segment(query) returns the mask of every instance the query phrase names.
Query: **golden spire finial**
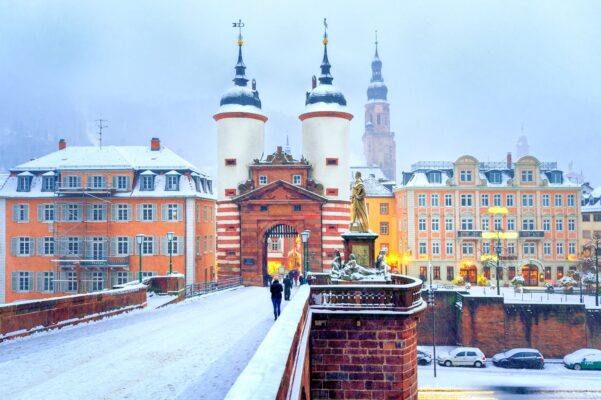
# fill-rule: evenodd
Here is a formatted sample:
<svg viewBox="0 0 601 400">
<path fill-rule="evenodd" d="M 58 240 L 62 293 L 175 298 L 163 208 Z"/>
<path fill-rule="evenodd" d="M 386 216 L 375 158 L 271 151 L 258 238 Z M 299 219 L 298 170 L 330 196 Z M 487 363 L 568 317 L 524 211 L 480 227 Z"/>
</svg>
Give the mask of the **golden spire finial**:
<svg viewBox="0 0 601 400">
<path fill-rule="evenodd" d="M 326 45 L 328 44 L 328 40 L 327 29 L 328 27 L 327 23 L 327 19 L 325 17 L 323 23 L 324 25 L 324 29 L 323 44 Z"/>
<path fill-rule="evenodd" d="M 238 27 L 239 29 L 239 33 L 237 43 L 240 48 L 243 44 L 243 39 L 241 31 L 242 27 L 246 26 L 245 25 L 241 20 L 240 18 L 239 21 L 233 23 L 233 27 Z"/>
</svg>

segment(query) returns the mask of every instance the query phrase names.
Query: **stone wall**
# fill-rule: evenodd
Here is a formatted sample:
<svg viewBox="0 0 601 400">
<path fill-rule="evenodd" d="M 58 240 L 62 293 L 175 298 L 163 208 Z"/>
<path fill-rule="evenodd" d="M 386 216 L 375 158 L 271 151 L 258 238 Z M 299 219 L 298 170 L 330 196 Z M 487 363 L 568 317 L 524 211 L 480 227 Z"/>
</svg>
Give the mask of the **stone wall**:
<svg viewBox="0 0 601 400">
<path fill-rule="evenodd" d="M 9 304 L 0 306 L 0 341 L 20 336 L 25 336 L 35 332 L 86 322 L 129 311 L 146 306 L 146 288 L 143 284 L 130 287 L 96 293 L 76 295 L 29 301 L 16 304 Z"/>
<path fill-rule="evenodd" d="M 318 399 L 350 398 L 357 399 L 388 398 L 417 399 L 416 331 L 417 317 L 376 314 L 340 315 L 344 313 L 314 313 L 311 333 L 311 398 Z"/>
<path fill-rule="evenodd" d="M 457 296 L 455 291 L 437 291 L 435 294 L 435 302 L 434 313 L 436 317 L 436 324 L 435 339 L 437 345 L 453 346 L 457 344 L 457 315 L 459 311 L 456 305 L 456 298 Z M 429 307 L 421 314 L 417 333 L 419 345 L 432 345 L 432 308 Z M 427 301 L 427 291 L 422 294 L 424 301 Z"/>
</svg>

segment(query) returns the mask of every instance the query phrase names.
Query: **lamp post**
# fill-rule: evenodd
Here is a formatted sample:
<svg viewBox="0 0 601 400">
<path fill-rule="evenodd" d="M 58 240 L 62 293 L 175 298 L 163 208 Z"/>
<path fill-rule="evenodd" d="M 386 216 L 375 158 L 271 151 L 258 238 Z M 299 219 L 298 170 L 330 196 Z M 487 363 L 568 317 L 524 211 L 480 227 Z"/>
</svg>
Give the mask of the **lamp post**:
<svg viewBox="0 0 601 400">
<path fill-rule="evenodd" d="M 500 283 L 499 279 L 500 265 L 499 266 L 502 248 L 501 247 L 500 237 L 497 237 L 496 250 L 496 254 L 497 258 L 496 263 L 496 276 L 497 294 L 499 297 L 500 293 Z"/>
<path fill-rule="evenodd" d="M 136 242 L 138 246 L 139 262 L 139 283 L 142 283 L 142 243 L 144 239 L 145 235 L 143 234 L 137 234 L 136 237 Z"/>
<path fill-rule="evenodd" d="M 432 335 L 433 357 L 433 367 L 434 377 L 437 377 L 436 366 L 437 362 L 436 357 L 435 331 L 436 330 L 435 307 L 435 300 L 433 282 L 432 284 L 433 266 L 430 260 L 428 264 L 429 274 L 429 285 L 428 302 L 432 309 Z"/>
<path fill-rule="evenodd" d="M 306 280 L 307 277 L 307 273 L 310 272 L 309 270 L 308 255 L 308 242 L 310 235 L 310 231 L 309 229 L 305 229 L 301 234 L 301 238 L 303 243 L 303 251 L 304 255 L 303 266 L 303 275 Z"/>
<path fill-rule="evenodd" d="M 168 232 L 167 235 L 168 242 L 169 248 L 169 275 L 173 274 L 172 273 L 172 253 L 173 247 L 172 242 L 173 244 L 174 233 L 172 232 Z"/>
<path fill-rule="evenodd" d="M 595 234 L 595 265 L 596 277 L 595 298 L 595 302 L 596 306 L 599 306 L 599 258 L 598 260 L 599 252 L 599 235 Z"/>
</svg>

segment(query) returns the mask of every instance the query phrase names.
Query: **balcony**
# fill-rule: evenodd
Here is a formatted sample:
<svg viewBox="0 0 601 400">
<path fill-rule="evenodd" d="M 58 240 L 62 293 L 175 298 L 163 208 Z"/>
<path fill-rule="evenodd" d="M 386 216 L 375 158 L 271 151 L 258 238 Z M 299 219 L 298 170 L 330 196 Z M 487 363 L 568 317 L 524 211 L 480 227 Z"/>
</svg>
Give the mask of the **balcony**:
<svg viewBox="0 0 601 400">
<path fill-rule="evenodd" d="M 122 268 L 129 269 L 129 257 L 112 257 L 104 258 L 100 259 L 86 256 L 82 257 L 69 255 L 70 256 L 60 256 L 57 261 L 60 265 L 67 266 L 78 264 L 82 267 L 93 267 L 116 268 Z"/>
<path fill-rule="evenodd" d="M 522 239 L 543 239 L 544 237 L 545 232 L 542 230 L 523 230 L 519 231 L 519 238 Z"/>
<path fill-rule="evenodd" d="M 68 185 L 59 185 L 57 189 L 57 193 L 62 194 L 77 194 L 86 193 L 105 194 L 109 194 L 114 190 L 112 187 L 104 186 L 78 186 L 76 187 Z"/>
<path fill-rule="evenodd" d="M 458 230 L 457 233 L 457 237 L 460 238 L 471 238 L 478 239 L 482 238 L 482 231 L 480 230 Z"/>
</svg>

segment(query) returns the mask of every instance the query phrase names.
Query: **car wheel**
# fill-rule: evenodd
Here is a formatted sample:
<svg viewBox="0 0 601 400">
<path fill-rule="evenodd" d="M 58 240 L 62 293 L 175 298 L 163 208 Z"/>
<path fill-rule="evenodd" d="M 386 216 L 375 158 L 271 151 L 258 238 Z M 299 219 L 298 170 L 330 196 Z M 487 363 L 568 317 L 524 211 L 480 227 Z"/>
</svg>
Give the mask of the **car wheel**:
<svg viewBox="0 0 601 400">
<path fill-rule="evenodd" d="M 574 364 L 574 370 L 580 370 L 582 369 L 581 365 L 577 363 L 578 364 Z"/>
<path fill-rule="evenodd" d="M 484 364 L 480 361 L 476 361 L 474 364 L 474 367 L 479 368 L 481 368 L 483 365 Z"/>
<path fill-rule="evenodd" d="M 453 366 L 452 365 L 452 362 L 449 360 L 448 360 L 444 362 L 444 366 L 449 367 Z"/>
</svg>

